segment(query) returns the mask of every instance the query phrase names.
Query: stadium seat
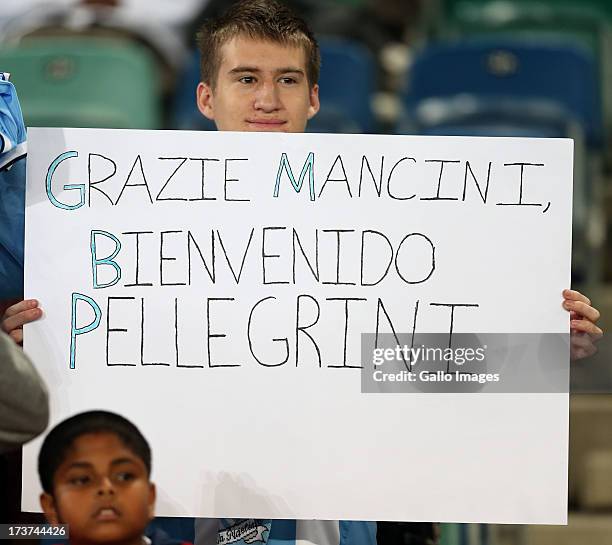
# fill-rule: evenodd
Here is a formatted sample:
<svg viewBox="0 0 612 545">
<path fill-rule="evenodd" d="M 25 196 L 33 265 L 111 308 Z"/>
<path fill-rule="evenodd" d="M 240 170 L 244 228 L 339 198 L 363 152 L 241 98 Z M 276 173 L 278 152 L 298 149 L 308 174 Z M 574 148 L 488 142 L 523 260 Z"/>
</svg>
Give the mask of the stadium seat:
<svg viewBox="0 0 612 545">
<path fill-rule="evenodd" d="M 403 100 L 409 119 L 421 123 L 416 117 L 424 101 L 470 96 L 493 103 L 504 100 L 515 101 L 538 100 L 550 102 L 565 110 L 582 126 L 588 144 L 596 148 L 602 142 L 602 125 L 597 70 L 594 59 L 585 51 L 576 47 L 560 44 L 524 44 L 518 41 L 506 40 L 467 40 L 462 42 L 441 43 L 427 47 L 418 54 L 409 75 L 409 80 Z"/>
<path fill-rule="evenodd" d="M 4 48 L 0 50 L 0 66 L 12 73 L 12 80 L 18 91 L 26 125 L 54 127 L 58 126 L 108 128 L 129 128 L 152 129 L 160 127 L 159 83 L 151 54 L 145 48 L 122 41 L 64 38 L 40 38 L 26 41 L 14 48 Z"/>
<path fill-rule="evenodd" d="M 551 41 L 571 43 L 578 43 L 589 49 L 595 57 L 601 91 L 602 107 L 607 139 L 612 142 L 612 2 L 604 0 L 571 1 L 567 0 L 446 0 L 446 17 L 440 19 L 441 23 L 438 27 L 438 35 L 446 39 L 456 37 L 510 36 L 533 41 Z"/>
<path fill-rule="evenodd" d="M 101 39 L 126 42 L 142 46 L 153 54 L 163 90 L 167 92 L 173 88 L 178 67 L 183 64 L 187 51 L 182 39 L 176 30 L 161 20 L 154 6 L 150 17 L 144 18 L 138 15 L 138 11 L 131 2 L 97 2 L 93 1 L 73 2 L 43 2 L 25 1 L 21 10 L 16 10 L 12 17 L 3 23 L 0 15 L 0 50 L 8 46 L 16 46 L 28 40 L 52 37 L 56 38 Z M 171 19 L 173 10 L 166 10 L 169 19 Z"/>
<path fill-rule="evenodd" d="M 346 114 L 336 109 L 332 104 L 322 108 L 317 115 L 308 122 L 306 132 L 313 133 L 324 133 L 349 134 L 362 133 L 363 131 L 359 124 Z"/>
<path fill-rule="evenodd" d="M 203 116 L 198 109 L 196 103 L 196 90 L 197 86 L 200 81 L 200 56 L 198 51 L 194 50 L 180 73 L 175 91 L 170 118 L 170 128 L 184 130 L 216 130 L 214 123 Z"/>
<path fill-rule="evenodd" d="M 322 64 L 320 78 L 321 118 L 327 117 L 327 111 L 336 112 L 352 122 L 354 129 L 349 132 L 374 132 L 375 126 L 371 106 L 372 95 L 376 89 L 376 74 L 375 61 L 371 52 L 364 46 L 359 43 L 341 39 L 321 38 L 320 43 Z"/>
<path fill-rule="evenodd" d="M 598 12 L 612 20 L 612 4 L 607 0 L 444 0 L 443 5 L 446 17 L 449 18 L 478 17 L 477 12 L 487 17 L 493 16 L 497 13 L 499 17 L 511 18 L 517 11 L 530 10 L 536 16 L 545 17 L 549 14 L 558 13 L 582 13 L 586 10 Z"/>
<path fill-rule="evenodd" d="M 599 10 L 573 8 L 565 10 L 555 10 L 546 5 L 535 2 L 526 4 L 520 1 L 515 3 L 496 0 L 485 5 L 479 1 L 463 2 L 457 6 L 457 11 L 451 12 L 450 17 L 442 20 L 442 36 L 447 37 L 457 36 L 464 37 L 471 37 L 489 35 L 511 35 L 515 37 L 524 37 L 531 40 L 540 38 L 544 40 L 549 39 L 560 41 L 578 42 L 590 49 L 599 57 L 603 54 L 602 47 L 602 35 L 606 30 L 606 21 Z"/>
</svg>

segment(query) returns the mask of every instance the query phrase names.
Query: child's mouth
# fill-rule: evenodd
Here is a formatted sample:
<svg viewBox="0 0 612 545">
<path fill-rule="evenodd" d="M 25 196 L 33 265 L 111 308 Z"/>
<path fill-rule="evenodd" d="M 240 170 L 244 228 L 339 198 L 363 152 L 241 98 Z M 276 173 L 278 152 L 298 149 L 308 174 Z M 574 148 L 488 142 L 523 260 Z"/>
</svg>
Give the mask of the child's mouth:
<svg viewBox="0 0 612 545">
<path fill-rule="evenodd" d="M 119 519 L 120 513 L 113 507 L 104 507 L 95 512 L 94 518 L 99 521 L 113 521 Z"/>
</svg>

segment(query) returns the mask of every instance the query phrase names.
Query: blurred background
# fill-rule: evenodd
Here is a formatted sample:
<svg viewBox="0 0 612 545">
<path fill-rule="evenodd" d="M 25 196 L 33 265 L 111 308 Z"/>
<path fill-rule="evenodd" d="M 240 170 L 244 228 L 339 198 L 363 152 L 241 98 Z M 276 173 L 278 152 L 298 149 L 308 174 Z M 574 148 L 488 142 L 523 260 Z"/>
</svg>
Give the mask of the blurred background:
<svg viewBox="0 0 612 545">
<path fill-rule="evenodd" d="M 308 21 L 320 40 L 323 61 L 320 80 L 322 107 L 307 129 L 312 132 L 552 137 L 574 138 L 575 150 L 572 285 L 588 295 L 602 314 L 602 329 L 609 331 L 612 320 L 612 183 L 612 0 L 284 0 Z M 0 70 L 11 72 L 28 126 L 50 126 L 214 130 L 212 123 L 203 118 L 194 104 L 199 71 L 194 35 L 202 21 L 225 10 L 230 0 L 0 0 Z M 441 524 L 439 543 L 446 545 L 612 545 L 612 351 L 604 340 L 596 357 L 572 366 L 570 426 L 569 521 L 568 527 Z M 18 510 L 20 476 L 6 471 L 0 477 L 0 522 L 26 521 L 29 517 Z M 378 545 L 415 543 L 413 529 L 398 525 Z M 189 524 L 175 527 L 187 539 L 194 539 Z"/>
</svg>

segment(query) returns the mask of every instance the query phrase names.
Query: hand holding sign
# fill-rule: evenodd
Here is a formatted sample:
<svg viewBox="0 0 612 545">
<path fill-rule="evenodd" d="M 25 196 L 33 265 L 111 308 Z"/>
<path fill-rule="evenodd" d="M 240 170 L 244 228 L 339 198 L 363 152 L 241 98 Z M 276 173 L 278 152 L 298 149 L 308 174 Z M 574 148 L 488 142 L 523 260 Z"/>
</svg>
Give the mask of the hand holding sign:
<svg viewBox="0 0 612 545">
<path fill-rule="evenodd" d="M 603 335 L 603 331 L 596 324 L 600 317 L 600 312 L 591 305 L 591 301 L 585 296 L 578 291 L 566 289 L 563 293 L 564 300 L 563 307 L 570 312 L 570 327 L 571 337 L 570 354 L 572 360 L 578 360 L 591 356 L 596 353 L 597 349 L 595 343 L 600 340 Z"/>
<path fill-rule="evenodd" d="M 38 301 L 34 299 L 27 299 L 19 302 L 7 308 L 2 318 L 1 324 L 2 330 L 9 334 L 14 341 L 20 346 L 23 341 L 23 326 L 36 320 L 42 316 L 42 311 L 39 307 Z"/>
</svg>

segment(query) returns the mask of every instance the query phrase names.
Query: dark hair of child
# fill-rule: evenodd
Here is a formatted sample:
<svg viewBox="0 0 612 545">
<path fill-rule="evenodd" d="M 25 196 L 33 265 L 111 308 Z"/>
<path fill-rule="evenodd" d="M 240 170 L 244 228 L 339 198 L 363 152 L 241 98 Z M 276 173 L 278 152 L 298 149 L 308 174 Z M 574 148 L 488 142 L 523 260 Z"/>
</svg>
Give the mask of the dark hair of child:
<svg viewBox="0 0 612 545">
<path fill-rule="evenodd" d="M 135 425 L 125 418 L 115 413 L 99 410 L 80 413 L 63 421 L 50 431 L 43 442 L 38 459 L 38 472 L 43 490 L 47 493 L 53 495 L 53 477 L 76 439 L 83 435 L 103 432 L 115 434 L 125 446 L 143 461 L 149 476 L 151 472 L 151 452 L 149 444 Z"/>
</svg>

